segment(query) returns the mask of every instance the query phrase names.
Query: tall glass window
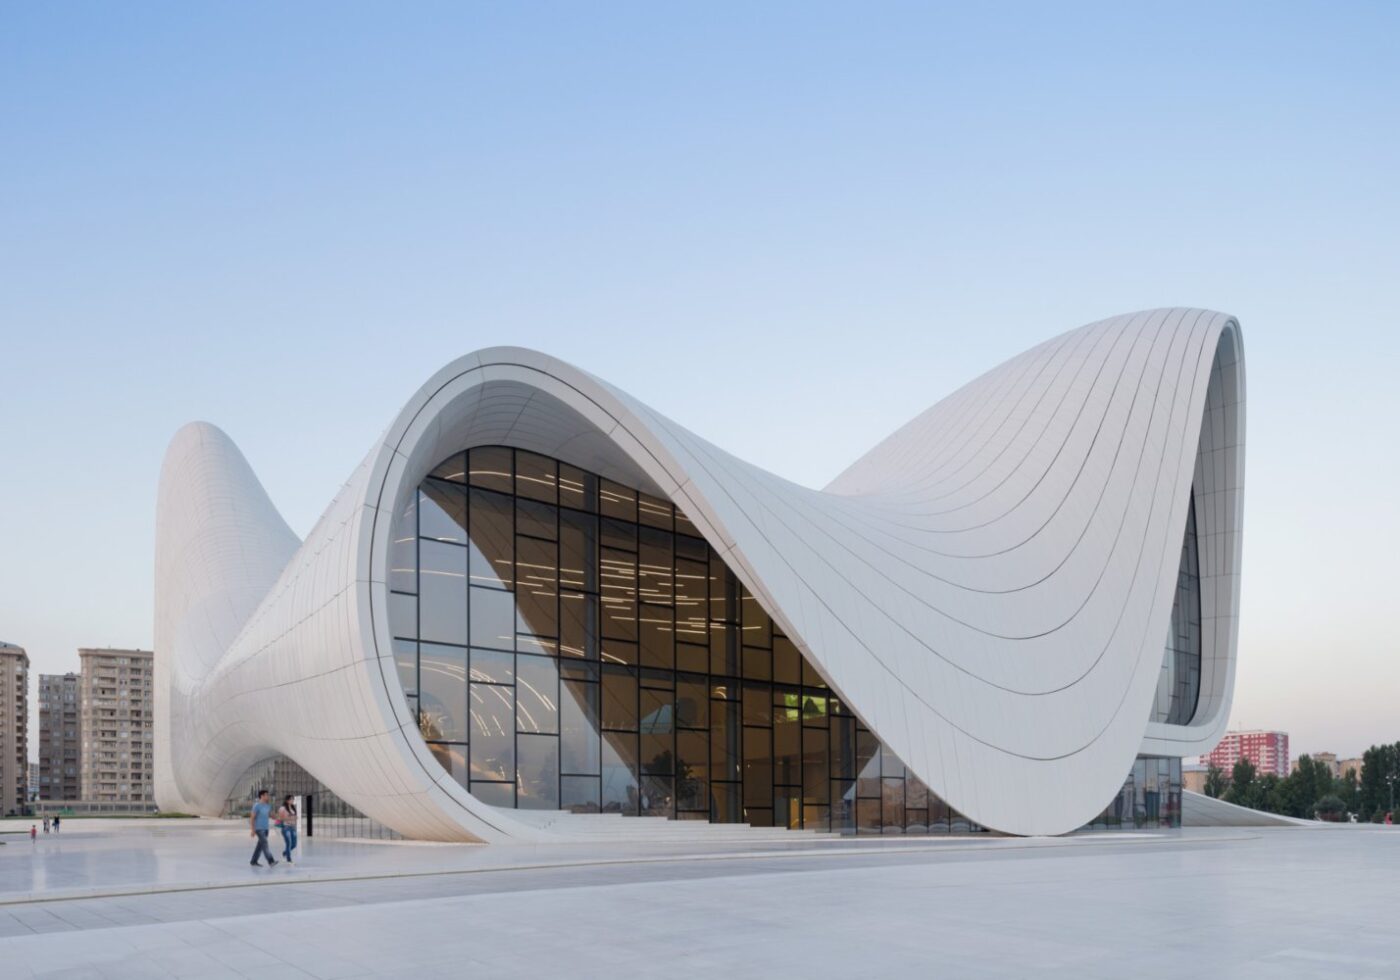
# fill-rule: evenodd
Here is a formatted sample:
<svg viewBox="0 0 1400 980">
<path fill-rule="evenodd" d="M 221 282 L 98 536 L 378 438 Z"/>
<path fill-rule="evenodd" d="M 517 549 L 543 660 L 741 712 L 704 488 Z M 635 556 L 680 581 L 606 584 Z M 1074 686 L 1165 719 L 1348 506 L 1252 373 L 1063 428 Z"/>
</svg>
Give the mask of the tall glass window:
<svg viewBox="0 0 1400 980">
<path fill-rule="evenodd" d="M 1201 685 L 1202 626 L 1197 529 L 1193 494 L 1188 507 L 1187 523 L 1181 547 L 1177 585 L 1151 721 L 1183 725 L 1190 723 L 1196 711 Z"/>
<path fill-rule="evenodd" d="M 492 805 L 645 815 L 870 834 L 941 833 L 979 829 L 935 796 L 835 698 L 812 666 L 680 511 L 669 502 L 540 455 L 503 447 L 481 447 L 442 461 L 399 516 L 393 537 L 390 618 L 399 677 L 423 738 L 442 767 L 478 798 Z"/>
</svg>

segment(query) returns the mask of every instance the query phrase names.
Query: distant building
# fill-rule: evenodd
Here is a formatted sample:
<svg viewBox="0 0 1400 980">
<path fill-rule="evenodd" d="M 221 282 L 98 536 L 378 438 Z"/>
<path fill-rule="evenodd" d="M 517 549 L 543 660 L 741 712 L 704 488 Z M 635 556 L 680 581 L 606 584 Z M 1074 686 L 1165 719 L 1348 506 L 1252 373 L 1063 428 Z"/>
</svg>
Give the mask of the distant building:
<svg viewBox="0 0 1400 980">
<path fill-rule="evenodd" d="M 26 812 L 28 796 L 28 746 L 27 742 L 28 710 L 27 694 L 29 659 L 24 648 L 0 641 L 0 815 L 11 815 Z"/>
<path fill-rule="evenodd" d="M 153 799 L 153 654 L 149 651 L 118 649 L 80 649 L 80 777 L 81 799 L 94 803 L 150 803 Z"/>
<path fill-rule="evenodd" d="M 1253 731 L 1227 732 L 1212 752 L 1202 758 L 1202 763 L 1218 767 L 1228 775 L 1240 758 L 1248 758 L 1259 774 L 1272 773 L 1280 777 L 1286 777 L 1290 770 L 1289 737 L 1284 731 Z"/>
<path fill-rule="evenodd" d="M 1184 790 L 1200 794 L 1205 794 L 1205 785 L 1209 767 L 1204 765 L 1183 763 L 1182 770 L 1182 785 Z"/>
<path fill-rule="evenodd" d="M 1354 769 L 1359 780 L 1363 766 L 1363 758 L 1350 758 L 1339 760 L 1336 765 L 1337 771 L 1337 775 L 1344 777 L 1349 769 Z"/>
<path fill-rule="evenodd" d="M 60 675 L 40 674 L 38 683 L 39 733 L 38 798 L 47 801 L 71 801 L 81 798 L 81 750 L 80 676 L 72 672 Z"/>
</svg>

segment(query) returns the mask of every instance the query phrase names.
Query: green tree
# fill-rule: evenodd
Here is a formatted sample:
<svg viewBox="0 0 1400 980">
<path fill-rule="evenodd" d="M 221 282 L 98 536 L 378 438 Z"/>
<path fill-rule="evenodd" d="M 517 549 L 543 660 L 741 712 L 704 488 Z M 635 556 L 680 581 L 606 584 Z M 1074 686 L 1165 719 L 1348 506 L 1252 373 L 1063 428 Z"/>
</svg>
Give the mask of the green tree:
<svg viewBox="0 0 1400 980">
<path fill-rule="evenodd" d="M 1257 772 L 1253 764 L 1246 758 L 1240 758 L 1234 765 L 1230 779 L 1230 785 L 1224 797 L 1227 802 L 1242 806 L 1252 806 L 1256 795 L 1255 781 Z"/>
<path fill-rule="evenodd" d="M 1347 810 L 1345 803 L 1339 796 L 1332 794 L 1327 794 L 1313 804 L 1313 814 L 1325 820 L 1338 821 L 1345 819 Z"/>
<path fill-rule="evenodd" d="M 1204 787 L 1204 791 L 1207 796 L 1214 798 L 1219 798 L 1223 796 L 1229 785 L 1228 779 L 1222 770 L 1213 764 L 1208 767 Z"/>
</svg>

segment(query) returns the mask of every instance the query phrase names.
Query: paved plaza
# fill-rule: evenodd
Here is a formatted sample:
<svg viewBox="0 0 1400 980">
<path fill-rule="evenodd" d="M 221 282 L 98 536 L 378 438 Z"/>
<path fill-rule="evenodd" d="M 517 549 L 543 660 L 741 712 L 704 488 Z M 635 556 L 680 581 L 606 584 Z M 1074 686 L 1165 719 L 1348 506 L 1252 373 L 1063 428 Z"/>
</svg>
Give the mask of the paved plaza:
<svg viewBox="0 0 1400 980">
<path fill-rule="evenodd" d="M 794 974 L 806 976 L 1088 977 L 1400 977 L 1400 831 L 1386 828 L 1215 829 L 1024 839 L 998 837 L 775 840 L 496 847 L 312 840 L 295 868 L 250 869 L 247 830 L 221 821 L 75 821 L 32 844 L 14 823 L 0 828 L 0 977 L 584 977 Z"/>
</svg>

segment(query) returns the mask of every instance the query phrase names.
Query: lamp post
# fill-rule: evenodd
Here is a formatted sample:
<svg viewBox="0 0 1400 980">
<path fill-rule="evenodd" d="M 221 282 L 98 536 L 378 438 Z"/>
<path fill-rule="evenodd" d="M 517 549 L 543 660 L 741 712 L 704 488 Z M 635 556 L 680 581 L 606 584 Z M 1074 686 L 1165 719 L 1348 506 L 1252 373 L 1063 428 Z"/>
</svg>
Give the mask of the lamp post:
<svg viewBox="0 0 1400 980">
<path fill-rule="evenodd" d="M 1393 813 L 1395 806 L 1395 785 L 1397 777 L 1396 773 L 1393 771 L 1386 776 L 1386 780 L 1388 784 L 1390 793 L 1390 805 L 1389 809 Z"/>
</svg>

